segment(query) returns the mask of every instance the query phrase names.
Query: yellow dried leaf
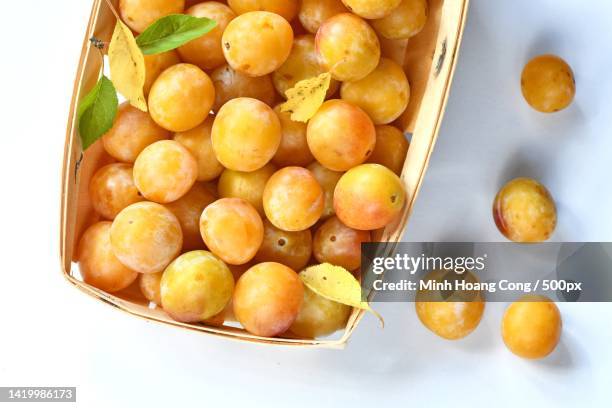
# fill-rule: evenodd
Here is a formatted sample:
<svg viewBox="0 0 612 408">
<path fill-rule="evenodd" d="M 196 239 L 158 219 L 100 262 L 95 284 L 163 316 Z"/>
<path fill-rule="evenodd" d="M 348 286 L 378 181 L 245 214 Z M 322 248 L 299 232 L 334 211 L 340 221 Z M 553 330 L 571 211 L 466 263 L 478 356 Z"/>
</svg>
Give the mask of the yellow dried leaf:
<svg viewBox="0 0 612 408">
<path fill-rule="evenodd" d="M 361 285 L 351 273 L 342 267 L 332 265 L 328 263 L 321 264 L 309 267 L 299 274 L 302 281 L 309 289 L 321 296 L 330 300 L 350 306 L 369 311 L 376 316 L 384 328 L 384 321 L 382 317 L 371 308 L 368 302 L 362 300 L 361 291 Z"/>
<path fill-rule="evenodd" d="M 286 93 L 287 101 L 281 105 L 281 112 L 290 112 L 292 121 L 306 122 L 312 118 L 324 101 L 328 89 L 331 81 L 331 73 L 323 73 L 316 77 L 309 78 L 296 83 L 294 87 L 287 90 Z"/>
<path fill-rule="evenodd" d="M 111 76 L 111 79 L 116 89 L 135 107 L 145 112 L 147 111 L 147 105 L 143 90 L 145 81 L 145 65 L 144 56 L 137 44 L 135 39 L 130 29 L 122 22 L 118 20 L 110 43 L 108 52 Z"/>
</svg>

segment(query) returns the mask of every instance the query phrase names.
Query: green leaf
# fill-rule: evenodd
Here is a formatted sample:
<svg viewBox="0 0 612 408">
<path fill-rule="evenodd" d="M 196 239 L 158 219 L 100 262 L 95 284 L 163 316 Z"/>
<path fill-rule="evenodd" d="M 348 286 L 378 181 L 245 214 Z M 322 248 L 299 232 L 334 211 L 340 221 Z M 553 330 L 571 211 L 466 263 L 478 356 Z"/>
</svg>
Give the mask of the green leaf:
<svg viewBox="0 0 612 408">
<path fill-rule="evenodd" d="M 175 49 L 188 42 L 204 35 L 216 27 L 216 21 L 204 17 L 200 18 L 183 14 L 173 14 L 159 19 L 151 25 L 142 33 L 136 39 L 137 44 L 145 55 L 157 54 Z"/>
<path fill-rule="evenodd" d="M 77 112 L 79 133 L 81 138 L 83 151 L 90 146 L 111 128 L 117 114 L 118 106 L 118 98 L 115 88 L 110 80 L 106 77 L 102 76 L 96 85 L 81 101 Z"/>
</svg>

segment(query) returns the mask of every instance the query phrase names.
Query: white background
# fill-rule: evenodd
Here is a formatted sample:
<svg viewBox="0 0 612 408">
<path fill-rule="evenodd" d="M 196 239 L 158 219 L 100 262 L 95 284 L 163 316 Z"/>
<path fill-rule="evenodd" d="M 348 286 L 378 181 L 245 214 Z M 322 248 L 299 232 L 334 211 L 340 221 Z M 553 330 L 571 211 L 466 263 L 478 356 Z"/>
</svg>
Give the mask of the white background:
<svg viewBox="0 0 612 408">
<path fill-rule="evenodd" d="M 382 331 L 372 317 L 366 317 L 345 351 L 279 349 L 226 341 L 137 320 L 86 297 L 63 281 L 60 272 L 58 248 L 60 176 L 66 118 L 74 75 L 91 1 L 34 0 L 5 2 L 2 10 L 0 80 L 0 149 L 0 254 L 3 260 L 0 285 L 0 386 L 78 386 L 78 407 L 267 405 L 271 407 L 304 406 L 444 406 L 603 406 L 610 403 L 612 304 L 560 304 L 565 326 L 560 346 L 551 357 L 538 362 L 523 361 L 510 354 L 501 342 L 499 327 L 504 304 L 489 304 L 482 324 L 470 337 L 458 342 L 443 341 L 421 327 L 410 304 L 377 305 L 388 325 Z M 473 0 L 451 98 L 438 144 L 406 237 L 410 240 L 500 240 L 490 215 L 491 200 L 502 183 L 518 174 L 538 178 L 548 186 L 559 205 L 559 225 L 555 240 L 612 240 L 610 177 L 612 173 L 612 101 L 612 3 L 608 0 Z M 535 113 L 523 102 L 519 87 L 520 70 L 529 57 L 546 51 L 562 55 L 575 69 L 578 93 L 572 108 L 551 116 Z"/>
</svg>

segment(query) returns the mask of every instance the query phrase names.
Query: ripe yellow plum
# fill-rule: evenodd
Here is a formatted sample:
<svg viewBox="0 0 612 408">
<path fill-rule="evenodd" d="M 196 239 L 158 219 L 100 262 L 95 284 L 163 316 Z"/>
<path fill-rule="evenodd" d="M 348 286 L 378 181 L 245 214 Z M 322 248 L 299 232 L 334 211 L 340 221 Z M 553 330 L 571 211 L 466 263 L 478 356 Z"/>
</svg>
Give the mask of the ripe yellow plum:
<svg viewBox="0 0 612 408">
<path fill-rule="evenodd" d="M 78 246 L 76 259 L 78 260 L 80 272 L 85 282 L 104 291 L 112 293 L 126 288 L 136 280 L 138 273 L 124 265 L 117 259 L 112 250 L 110 236 L 111 222 L 103 221 L 90 226 L 84 233 L 81 238 Z"/>
<path fill-rule="evenodd" d="M 180 252 L 183 240 L 181 226 L 175 215 L 169 210 L 160 204 L 149 202 L 140 202 L 128 206 L 117 215 L 112 224 L 110 231 L 112 250 L 121 263 L 134 270 L 141 273 L 154 273 L 161 272 Z"/>
<path fill-rule="evenodd" d="M 197 179 L 198 173 L 198 163 L 186 147 L 174 140 L 163 140 L 146 147 L 136 160 L 133 171 L 135 185 L 145 198 L 160 203 L 167 203 L 177 200 L 189 191 Z"/>
<path fill-rule="evenodd" d="M 226 263 L 234 265 L 240 265 L 249 262 L 255 255 L 263 241 L 264 229 L 262 220 L 259 214 L 253 206 L 245 200 L 237 198 L 222 198 L 207 206 L 202 213 L 200 220 L 200 229 L 203 240 L 209 249 Z"/>
<path fill-rule="evenodd" d="M 383 37 L 394 40 L 403 39 L 407 39 L 416 35 L 421 31 L 427 22 L 428 14 L 428 5 L 427 0 L 402 0 L 398 7 L 393 10 L 393 12 L 379 19 L 375 19 L 371 23 L 375 30 Z"/>
<path fill-rule="evenodd" d="M 161 300 L 164 311 L 177 321 L 190 323 L 201 322 L 211 318 L 222 312 L 232 298 L 234 287 L 234 281 L 233 276 L 228 267 L 218 258 L 208 251 L 200 250 L 185 253 L 176 259 L 165 269 L 161 281 Z"/>
<path fill-rule="evenodd" d="M 317 222 L 321 216 L 324 208 L 324 197 L 322 188 L 309 170 L 301 167 L 286 167 L 276 172 L 269 180 L 264 190 L 263 200 L 264 210 L 267 217 L 274 226 L 286 231 L 301 231 L 309 228 Z"/>
<path fill-rule="evenodd" d="M 175 133 L 174 140 L 180 143 L 187 148 L 196 160 L 198 165 L 198 172 L 197 181 L 210 181 L 216 179 L 221 174 L 224 169 L 216 157 L 213 150 L 211 137 L 212 127 L 214 120 L 214 116 L 210 115 L 202 124 L 193 129 L 183 132 Z"/>
<path fill-rule="evenodd" d="M 165 205 L 177 218 L 181 226 L 183 237 L 183 250 L 191 250 L 204 248 L 204 243 L 200 231 L 199 223 L 201 215 L 205 208 L 216 200 L 216 196 L 201 183 L 195 183 L 189 192 L 179 199 L 171 203 Z"/>
<path fill-rule="evenodd" d="M 272 262 L 268 262 L 255 265 L 242 275 L 236 285 L 233 298 L 233 307 L 236 318 L 247 331 L 256 335 L 271 337 L 281 334 L 288 330 L 297 317 L 303 301 L 304 291 L 303 285 L 296 272 L 284 265 Z"/>
<path fill-rule="evenodd" d="M 523 70 L 521 78 L 521 87 L 523 95 L 529 105 L 538 111 L 545 113 L 550 113 L 559 111 L 570 105 L 574 98 L 576 92 L 574 75 L 572 69 L 564 60 L 557 56 L 553 55 L 542 55 L 534 58 L 527 63 Z"/>
<path fill-rule="evenodd" d="M 187 131 L 201 124 L 207 117 L 213 105 L 215 98 L 215 90 L 212 82 L 208 75 L 195 65 L 182 63 L 166 69 L 155 81 L 150 91 L 148 101 L 150 114 L 154 121 L 163 128 L 175 132 Z"/>
<path fill-rule="evenodd" d="M 470 334 L 478 325 L 481 319 L 484 309 L 484 302 L 443 302 L 415 302 L 418 317 L 427 328 L 439 336 L 448 340 L 455 340 L 463 338 Z"/>
<path fill-rule="evenodd" d="M 299 7 L 299 0 L 228 0 L 228 3 L 233 10 L 238 14 L 242 14 L 254 11 L 266 11 L 280 15 L 290 22 L 297 14 Z"/>
<path fill-rule="evenodd" d="M 307 129 L 307 139 L 309 147 L 316 160 L 329 169 L 336 171 L 345 171 L 364 162 L 374 150 L 376 138 L 375 128 L 370 118 L 362 109 L 348 102 L 341 100 L 330 100 L 325 102 L 313 117 L 309 121 Z"/>
<path fill-rule="evenodd" d="M 161 306 L 161 289 L 160 291 L 161 280 L 163 273 L 159 272 L 160 273 L 139 274 L 139 287 L 144 297 L 151 302 L 155 303 L 156 305 Z"/>
<path fill-rule="evenodd" d="M 327 336 L 345 327 L 352 310 L 349 306 L 327 299 L 317 294 L 306 287 L 304 289 L 304 299 L 298 315 L 296 319 L 289 329 L 292 333 L 304 338 L 315 338 Z"/>
<path fill-rule="evenodd" d="M 501 330 L 504 342 L 510 351 L 521 357 L 529 359 L 539 359 L 547 356 L 555 349 L 560 339 L 562 328 L 561 316 L 558 307 L 548 298 L 543 296 L 527 295 L 507 308 L 503 317 Z"/>
<path fill-rule="evenodd" d="M 94 210 L 105 218 L 112 220 L 123 209 L 131 204 L 144 200 L 140 194 L 134 183 L 132 166 L 128 164 L 118 163 L 113 163 L 100 168 L 93 176 L 90 181 L 89 188 L 89 196 Z"/>
<path fill-rule="evenodd" d="M 334 206 L 336 214 L 345 225 L 358 230 L 372 230 L 382 228 L 391 222 L 401 211 L 406 200 L 406 194 L 403 184 L 397 175 L 382 165 L 374 164 L 363 164 L 352 169 L 345 173 L 339 181 L 334 192 Z"/>
<path fill-rule="evenodd" d="M 363 78 L 375 69 L 379 62 L 381 52 L 379 40 L 374 31 L 366 22 L 359 17 L 349 13 L 342 13 L 334 16 L 324 22 L 317 32 L 315 41 L 316 49 L 323 67 L 331 73 L 334 78 L 340 81 L 355 81 Z"/>
<path fill-rule="evenodd" d="M 275 71 L 273 75 L 273 80 L 274 86 L 280 95 L 285 96 L 285 92 L 289 89 L 294 87 L 297 82 L 317 76 L 327 71 L 320 64 L 315 48 L 315 36 L 308 34 L 299 36 L 295 38 L 291 52 L 284 64 Z M 328 97 L 334 94 L 338 89 L 340 85 L 338 81 L 332 79 L 326 95 Z"/>
<path fill-rule="evenodd" d="M 281 142 L 277 151 L 272 160 L 277 165 L 282 167 L 289 166 L 305 166 L 313 162 L 314 158 L 308 146 L 306 133 L 307 127 L 305 123 L 300 122 L 296 122 L 291 119 L 291 114 L 287 112 L 281 112 L 281 105 L 277 105 L 274 109 L 280 121 L 282 132 Z"/>
<path fill-rule="evenodd" d="M 122 20 L 133 30 L 138 33 L 142 32 L 150 25 L 160 18 L 164 17 L 171 14 L 181 14 L 184 10 L 185 4 L 185 0 L 119 0 L 119 10 Z"/>
<path fill-rule="evenodd" d="M 304 28 L 311 33 L 315 34 L 323 22 L 338 14 L 348 12 L 348 9 L 344 5 L 341 0 L 302 0 L 300 9 L 298 15 L 299 20 Z"/>
<path fill-rule="evenodd" d="M 229 100 L 241 97 L 247 97 L 260 100 L 269 106 L 273 105 L 276 98 L 276 94 L 270 74 L 258 77 L 251 77 L 236 71 L 227 65 L 218 68 L 211 73 L 211 78 L 215 88 L 215 102 L 212 109 L 216 112 Z"/>
<path fill-rule="evenodd" d="M 240 15 L 229 23 L 223 34 L 222 41 L 224 55 L 229 65 L 235 70 L 253 77 L 263 76 L 271 73 L 280 67 L 288 57 L 293 43 L 293 31 L 291 25 L 280 15 L 264 11 L 253 11 Z"/>
<path fill-rule="evenodd" d="M 147 97 L 153 84 L 162 72 L 174 65 L 175 65 L 181 62 L 179 55 L 174 49 L 163 53 L 148 55 L 144 55 L 145 65 L 145 69 L 146 75 L 145 77 L 144 92 Z"/>
<path fill-rule="evenodd" d="M 343 174 L 342 172 L 338 172 L 328 169 L 317 162 L 314 162 L 307 167 L 311 172 L 322 188 L 324 192 L 324 210 L 321 218 L 326 219 L 334 214 L 333 201 L 334 191 L 337 184 Z"/>
<path fill-rule="evenodd" d="M 219 179 L 218 188 L 219 196 L 223 198 L 240 198 L 249 202 L 262 216 L 264 215 L 263 204 L 263 192 L 266 185 L 271 176 L 277 171 L 277 167 L 270 162 L 262 168 L 252 172 L 242 172 L 226 169 Z"/>
<path fill-rule="evenodd" d="M 555 229 L 557 221 L 556 207 L 552 197 L 544 185 L 535 180 L 527 178 L 517 178 L 509 182 L 498 192 L 493 205 L 493 215 L 496 225 L 501 233 L 509 239 L 516 242 L 541 242 L 549 239 Z"/>
<path fill-rule="evenodd" d="M 102 137 L 104 148 L 109 155 L 118 160 L 127 163 L 133 163 L 144 148 L 153 143 L 170 137 L 170 132 L 162 128 L 155 123 L 148 113 L 143 112 L 129 104 L 129 101 L 120 105 L 112 128 Z"/>
<path fill-rule="evenodd" d="M 261 246 L 255 257 L 255 261 L 260 262 L 277 262 L 287 266 L 296 271 L 302 270 L 308 263 L 312 254 L 312 235 L 310 230 L 288 232 L 277 228 L 268 220 L 264 221 L 264 238 Z"/>
<path fill-rule="evenodd" d="M 392 122 L 400 116 L 407 108 L 410 96 L 410 87 L 405 72 L 399 64 L 387 58 L 382 58 L 377 68 L 365 77 L 356 81 L 343 83 L 341 90 L 341 98 L 363 109 L 376 125 L 387 124 Z"/>
<path fill-rule="evenodd" d="M 190 7 L 185 14 L 200 18 L 205 17 L 214 20 L 216 24 L 215 28 L 206 34 L 178 48 L 178 51 L 183 61 L 189 63 L 196 65 L 204 70 L 208 70 L 216 68 L 224 64 L 225 60 L 223 53 L 221 41 L 223 32 L 229 23 L 236 15 L 231 8 L 222 3 L 214 1 L 206 1 Z"/>
<path fill-rule="evenodd" d="M 350 228 L 345 225 L 336 217 L 330 218 L 318 228 L 315 234 L 313 244 L 313 252 L 316 259 L 321 263 L 329 263 L 333 265 L 340 266 L 350 271 L 360 268 L 361 264 L 361 243 L 370 241 L 370 235 L 369 231 L 363 231 Z"/>
<path fill-rule="evenodd" d="M 440 337 L 450 340 L 457 340 L 465 337 L 474 331 L 479 324 L 484 312 L 485 304 L 481 292 L 471 291 L 460 291 L 447 294 L 435 290 L 430 291 L 418 291 L 415 306 L 418 317 L 424 326 Z M 423 279 L 439 282 L 450 281 L 461 279 L 474 283 L 479 281 L 471 271 L 460 274 L 445 270 L 434 270 L 426 275 Z"/>
<path fill-rule="evenodd" d="M 398 7 L 402 0 L 342 0 L 342 1 L 350 11 L 366 19 L 374 19 L 381 18 L 389 14 Z"/>
<path fill-rule="evenodd" d="M 232 170 L 248 172 L 258 170 L 270 161 L 275 154 L 281 142 L 281 125 L 278 117 L 271 108 L 261 101 L 251 98 L 240 97 L 229 101 L 219 110 L 212 127 L 212 143 L 215 154 L 220 163 L 225 167 Z"/>
<path fill-rule="evenodd" d="M 380 164 L 388 168 L 399 176 L 401 173 L 406 159 L 406 155 L 409 147 L 409 143 L 403 133 L 395 127 L 386 125 L 376 127 L 376 144 L 372 155 L 368 158 L 367 162 Z"/>
</svg>

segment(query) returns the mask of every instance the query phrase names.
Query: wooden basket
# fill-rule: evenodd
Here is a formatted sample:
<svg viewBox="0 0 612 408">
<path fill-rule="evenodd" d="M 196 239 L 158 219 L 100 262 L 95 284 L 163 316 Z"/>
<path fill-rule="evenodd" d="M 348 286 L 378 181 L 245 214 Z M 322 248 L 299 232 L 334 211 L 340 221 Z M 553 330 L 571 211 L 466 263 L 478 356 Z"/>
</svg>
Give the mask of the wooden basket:
<svg viewBox="0 0 612 408">
<path fill-rule="evenodd" d="M 341 337 L 336 340 L 321 340 L 286 338 L 269 338 L 252 335 L 241 329 L 229 326 L 215 327 L 182 323 L 172 320 L 161 309 L 151 309 L 136 285 L 112 295 L 95 288 L 79 280 L 76 276 L 76 266 L 73 261 L 76 245 L 84 229 L 98 219 L 91 207 L 88 196 L 88 183 L 96 169 L 110 161 L 99 141 L 83 154 L 77 133 L 76 116 L 78 102 L 96 83 L 102 66 L 99 54 L 89 43 L 91 36 L 109 42 L 115 23 L 115 17 L 104 0 L 94 0 L 93 9 L 88 26 L 75 82 L 67 129 L 62 180 L 60 248 L 62 272 L 68 281 L 85 293 L 121 310 L 142 318 L 219 336 L 256 343 L 308 347 L 343 348 L 365 313 L 355 308 Z M 407 43 L 383 41 L 383 54 L 403 62 L 411 85 L 411 102 L 396 124 L 406 132 L 412 134 L 411 143 L 401 177 L 407 192 L 407 203 L 400 216 L 393 224 L 377 234 L 377 240 L 388 243 L 384 248 L 385 254 L 391 254 L 403 234 L 426 170 L 440 127 L 451 84 L 467 13 L 469 0 L 429 0 L 429 18 L 426 26 L 420 34 Z M 112 0 L 116 7 L 119 0 Z"/>
</svg>

